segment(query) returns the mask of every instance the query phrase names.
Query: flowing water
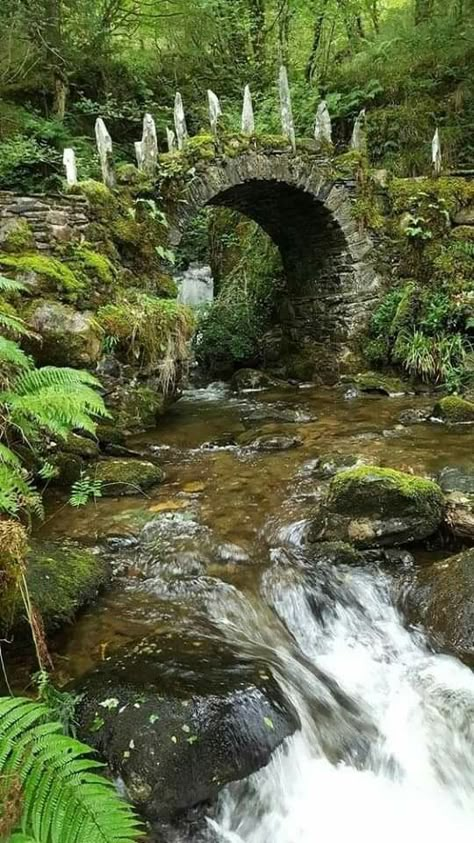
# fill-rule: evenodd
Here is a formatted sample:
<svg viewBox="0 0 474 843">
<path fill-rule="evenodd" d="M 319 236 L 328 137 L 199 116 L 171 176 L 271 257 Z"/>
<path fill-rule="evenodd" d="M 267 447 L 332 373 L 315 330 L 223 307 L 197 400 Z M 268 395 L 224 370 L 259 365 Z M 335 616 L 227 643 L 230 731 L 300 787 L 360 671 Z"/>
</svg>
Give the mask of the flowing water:
<svg viewBox="0 0 474 843">
<path fill-rule="evenodd" d="M 430 405 L 430 399 L 365 397 L 347 401 L 343 391 L 311 388 L 233 397 L 218 383 L 206 389 L 189 391 L 157 430 L 134 439 L 131 445 L 159 457 L 167 470 L 167 482 L 146 499 L 103 500 L 79 514 L 52 500 L 44 535 L 105 542 L 118 571 L 118 585 L 56 642 L 56 659 L 64 676 L 76 676 L 119 646 L 166 623 L 210 617 L 224 636 L 248 655 L 266 659 L 301 719 L 301 730 L 277 750 L 267 768 L 223 790 L 216 813 L 208 821 L 208 830 L 222 843 L 311 843 L 318 841 L 369 843 L 428 840 L 432 843 L 472 841 L 474 831 L 474 676 L 470 669 L 449 656 L 434 652 L 421 631 L 408 628 L 397 608 L 397 594 L 402 580 L 436 555 L 434 550 L 393 567 L 373 564 L 362 568 L 322 564 L 309 570 L 303 540 L 305 523 L 326 482 L 314 478 L 314 458 L 321 454 L 353 455 L 380 464 L 432 475 L 446 465 L 473 466 L 470 433 L 427 423 L 404 428 L 397 421 L 402 409 Z M 285 452 L 262 453 L 234 444 L 242 432 L 262 428 L 300 436 L 301 446 Z M 147 554 L 149 537 L 158 540 L 159 553 Z"/>
</svg>

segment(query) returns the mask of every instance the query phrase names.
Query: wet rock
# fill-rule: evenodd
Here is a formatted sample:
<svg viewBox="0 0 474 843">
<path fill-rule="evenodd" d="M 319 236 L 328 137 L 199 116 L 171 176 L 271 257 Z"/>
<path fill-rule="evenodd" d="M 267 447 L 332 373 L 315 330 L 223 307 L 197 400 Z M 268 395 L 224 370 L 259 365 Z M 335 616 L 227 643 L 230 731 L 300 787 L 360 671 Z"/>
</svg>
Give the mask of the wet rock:
<svg viewBox="0 0 474 843">
<path fill-rule="evenodd" d="M 474 548 L 449 558 L 418 569 L 415 580 L 405 595 L 403 603 L 409 619 L 413 623 L 421 623 L 439 646 L 474 666 Z"/>
<path fill-rule="evenodd" d="M 341 472 L 359 466 L 366 465 L 371 461 L 367 458 L 355 455 L 335 454 L 326 454 L 318 457 L 308 465 L 308 470 L 305 476 L 312 476 L 318 479 L 328 479 Z"/>
<path fill-rule="evenodd" d="M 399 421 L 402 425 L 406 426 L 418 424 L 426 422 L 429 420 L 431 414 L 430 410 L 424 409 L 411 408 L 402 412 L 399 416 Z"/>
<path fill-rule="evenodd" d="M 438 475 L 437 481 L 442 490 L 448 493 L 453 492 L 457 492 L 474 495 L 474 469 L 451 467 L 447 466 Z"/>
<path fill-rule="evenodd" d="M 345 400 L 354 400 L 360 397 L 360 393 L 359 390 L 354 387 L 351 387 L 345 391 L 344 396 L 343 396 Z"/>
<path fill-rule="evenodd" d="M 155 427 L 159 417 L 163 415 L 171 401 L 158 390 L 148 385 L 132 382 L 119 385 L 105 396 L 105 402 L 113 417 L 113 427 L 122 432 L 137 432 Z"/>
<path fill-rule="evenodd" d="M 97 462 L 91 469 L 93 478 L 102 482 L 102 496 L 111 496 L 137 495 L 142 493 L 153 486 L 163 482 L 165 475 L 162 469 L 154 463 L 145 460 L 125 459 L 108 459 Z"/>
<path fill-rule="evenodd" d="M 114 378 L 120 378 L 122 368 L 120 362 L 112 355 L 106 355 L 100 359 L 97 365 L 97 373 L 99 377 Z"/>
<path fill-rule="evenodd" d="M 381 373 L 368 371 L 354 375 L 345 375 L 340 378 L 343 383 L 348 383 L 357 388 L 360 392 L 393 396 L 406 394 L 411 391 L 407 385 L 397 378 L 385 376 Z"/>
<path fill-rule="evenodd" d="M 446 499 L 445 517 L 444 522 L 449 532 L 456 538 L 465 542 L 474 543 L 474 494 L 469 495 L 461 492 L 451 492 Z"/>
<path fill-rule="evenodd" d="M 99 447 L 97 441 L 81 435 L 70 433 L 66 441 L 60 445 L 62 451 L 79 456 L 85 459 L 97 459 L 99 455 Z"/>
<path fill-rule="evenodd" d="M 251 408 L 242 412 L 241 418 L 243 423 L 247 426 L 257 422 L 268 421 L 280 421 L 290 423 L 306 424 L 315 421 L 317 417 L 301 409 L 281 408 L 270 405 Z"/>
<path fill-rule="evenodd" d="M 432 412 L 432 418 L 438 421 L 441 421 L 447 424 L 474 423 L 474 403 L 456 395 L 443 397 L 435 406 Z"/>
<path fill-rule="evenodd" d="M 54 630 L 71 621 L 79 610 L 93 601 L 109 581 L 111 576 L 110 566 L 101 556 L 71 543 L 41 542 L 33 539 L 26 562 L 26 578 L 32 604 L 40 611 L 46 630 Z M 24 610 L 18 591 L 16 607 L 9 606 L 9 617 L 13 619 L 13 625 L 23 622 Z M 6 620 L 5 610 L 0 596 L 0 623 Z"/>
<path fill-rule="evenodd" d="M 331 482 L 327 497 L 317 508 L 312 516 L 308 539 L 313 542 L 340 540 L 349 542 L 360 548 L 395 546 L 426 538 L 433 534 L 441 524 L 444 510 L 444 496 L 438 485 L 432 481 L 389 469 L 374 467 L 363 467 L 348 470 L 338 474 Z"/>
<path fill-rule="evenodd" d="M 255 432 L 249 432 L 251 433 L 238 437 L 239 444 L 256 451 L 266 452 L 267 451 L 281 451 L 293 449 L 302 445 L 301 437 L 268 432 L 257 436 Z"/>
<path fill-rule="evenodd" d="M 80 737 L 96 748 L 107 761 L 114 775 L 120 776 L 131 799 L 146 816 L 153 819 L 170 817 L 204 801 L 213 800 L 221 788 L 229 782 L 244 778 L 268 763 L 273 751 L 299 727 L 297 715 L 283 696 L 265 663 L 241 658 L 209 628 L 203 632 L 162 632 L 149 637 L 114 656 L 82 680 L 79 690 L 83 695 L 77 713 Z"/>
<path fill-rule="evenodd" d="M 266 373 L 260 370 L 252 369 L 239 369 L 232 377 L 230 384 L 232 390 L 236 392 L 243 392 L 249 390 L 260 390 L 273 388 L 277 386 L 281 386 L 283 384 Z"/>
<path fill-rule="evenodd" d="M 74 310 L 71 306 L 54 301 L 43 301 L 34 308 L 29 317 L 28 324 L 35 332 L 41 335 L 41 343 L 35 344 L 35 359 L 42 364 L 46 364 L 86 368 L 95 365 L 100 355 L 102 337 L 93 313 Z"/>
<path fill-rule="evenodd" d="M 365 561 L 364 557 L 362 553 L 346 542 L 328 541 L 306 546 L 303 551 L 305 562 L 311 566 L 327 564 L 334 565 L 363 565 Z"/>
<path fill-rule="evenodd" d="M 415 559 L 411 553 L 403 549 L 393 548 L 378 548 L 376 549 L 362 551 L 362 556 L 366 562 L 378 564 L 387 564 L 393 566 L 402 567 L 406 569 L 411 569 L 415 563 Z"/>
</svg>

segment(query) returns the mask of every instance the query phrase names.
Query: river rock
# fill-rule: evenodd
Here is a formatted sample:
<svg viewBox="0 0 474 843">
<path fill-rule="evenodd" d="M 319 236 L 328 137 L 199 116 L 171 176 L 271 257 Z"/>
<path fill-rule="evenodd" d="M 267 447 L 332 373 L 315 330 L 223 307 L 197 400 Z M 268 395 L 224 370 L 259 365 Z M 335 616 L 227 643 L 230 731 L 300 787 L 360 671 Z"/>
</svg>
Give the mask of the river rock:
<svg viewBox="0 0 474 843">
<path fill-rule="evenodd" d="M 232 377 L 230 384 L 232 390 L 236 392 L 243 392 L 249 390 L 261 390 L 273 388 L 282 384 L 263 371 L 254 369 L 245 368 L 237 371 Z"/>
<path fill-rule="evenodd" d="M 399 414 L 399 421 L 402 425 L 407 426 L 428 422 L 431 414 L 430 410 L 418 408 L 410 408 Z"/>
<path fill-rule="evenodd" d="M 404 597 L 404 607 L 411 622 L 422 624 L 441 648 L 467 661 L 470 665 L 474 666 L 474 548 L 452 557 L 418 568 L 414 583 L 410 587 Z"/>
<path fill-rule="evenodd" d="M 156 464 L 146 460 L 126 459 L 105 459 L 96 463 L 90 470 L 91 476 L 102 483 L 102 497 L 111 496 L 138 495 L 155 485 L 164 481 L 165 475 L 162 469 Z"/>
<path fill-rule="evenodd" d="M 141 384 L 131 381 L 130 383 L 117 385 L 106 395 L 105 400 L 107 407 L 112 414 L 113 426 L 119 431 L 133 433 L 156 427 L 158 418 L 163 415 L 169 403 L 168 397 L 164 396 L 160 391 L 147 384 Z"/>
<path fill-rule="evenodd" d="M 201 633 L 194 630 L 184 633 L 162 631 L 113 656 L 82 680 L 78 689 L 82 695 L 77 714 L 80 736 L 101 753 L 115 776 L 120 776 L 132 801 L 150 819 L 167 818 L 205 801 L 214 799 L 221 788 L 229 782 L 244 778 L 267 764 L 273 751 L 299 727 L 298 717 L 283 695 L 265 663 L 242 658 L 210 628 Z"/>
<path fill-rule="evenodd" d="M 455 537 L 465 542 L 474 543 L 474 494 L 465 494 L 461 492 L 454 491 L 447 495 L 446 499 L 445 518 L 445 524 L 450 533 Z"/>
<path fill-rule="evenodd" d="M 437 481 L 442 490 L 447 493 L 456 492 L 474 495 L 474 469 L 446 466 L 438 475 Z"/>
<path fill-rule="evenodd" d="M 319 504 L 312 516 L 308 539 L 312 542 L 342 540 L 362 548 L 395 546 L 427 538 L 434 533 L 441 523 L 444 509 L 444 498 L 441 489 L 433 481 L 389 469 L 374 467 L 363 467 L 348 470 L 338 474 L 332 481 L 326 499 Z"/>
<path fill-rule="evenodd" d="M 29 327 L 41 336 L 41 343 L 35 343 L 35 359 L 43 365 L 47 364 L 82 368 L 94 366 L 100 357 L 102 336 L 92 312 L 80 312 L 68 305 L 53 301 L 42 301 L 31 313 L 28 320 Z"/>
<path fill-rule="evenodd" d="M 412 390 L 398 378 L 386 376 L 380 373 L 370 371 L 353 375 L 344 375 L 340 378 L 342 383 L 348 383 L 356 387 L 360 392 L 392 396 L 407 394 Z"/>
<path fill-rule="evenodd" d="M 295 435 L 274 432 L 274 431 L 262 429 L 261 431 L 249 431 L 244 434 L 238 436 L 238 444 L 256 451 L 283 451 L 292 449 L 302 445 L 302 439 Z"/>
<path fill-rule="evenodd" d="M 308 463 L 305 469 L 305 476 L 311 476 L 318 479 L 329 479 L 341 472 L 359 466 L 366 465 L 371 461 L 367 458 L 355 455 L 335 454 L 325 454 Z"/>
<path fill-rule="evenodd" d="M 433 420 L 441 421 L 447 424 L 474 423 L 474 402 L 465 399 L 456 395 L 451 395 L 443 398 L 434 406 L 432 413 Z"/>
</svg>

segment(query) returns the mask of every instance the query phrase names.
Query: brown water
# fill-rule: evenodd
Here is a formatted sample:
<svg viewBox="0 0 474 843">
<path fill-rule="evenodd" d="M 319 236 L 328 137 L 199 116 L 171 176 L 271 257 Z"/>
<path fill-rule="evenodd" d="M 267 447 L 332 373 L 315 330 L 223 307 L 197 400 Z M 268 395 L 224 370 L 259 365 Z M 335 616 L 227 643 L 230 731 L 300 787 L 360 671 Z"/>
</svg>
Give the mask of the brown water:
<svg viewBox="0 0 474 843">
<path fill-rule="evenodd" d="M 129 440 L 129 446 L 153 454 L 166 470 L 168 480 L 145 497 L 104 499 L 76 511 L 59 499 L 51 499 L 41 535 L 45 538 L 70 538 L 92 545 L 105 542 L 106 551 L 119 572 L 113 588 L 52 643 L 59 680 L 78 675 L 124 643 L 163 625 L 185 623 L 201 610 L 201 595 L 230 583 L 251 597 L 270 559 L 270 548 L 284 543 L 290 537 L 297 542 L 299 525 L 309 514 L 325 483 L 310 477 L 309 463 L 322 454 L 356 455 L 381 465 L 421 474 L 434 475 L 446 465 L 473 466 L 472 435 L 468 428 L 449 428 L 431 423 L 402 427 L 397 417 L 406 408 L 431 406 L 433 398 L 367 396 L 346 401 L 343 389 L 298 388 L 275 392 L 258 392 L 235 398 L 219 384 L 205 390 L 189 390 L 155 430 Z M 269 426 L 277 432 L 300 436 L 301 446 L 287 451 L 263 453 L 225 443 L 247 430 Z M 137 535 L 150 521 L 158 550 L 151 554 L 135 544 Z M 287 421 L 288 414 L 294 414 L 295 421 Z"/>
</svg>

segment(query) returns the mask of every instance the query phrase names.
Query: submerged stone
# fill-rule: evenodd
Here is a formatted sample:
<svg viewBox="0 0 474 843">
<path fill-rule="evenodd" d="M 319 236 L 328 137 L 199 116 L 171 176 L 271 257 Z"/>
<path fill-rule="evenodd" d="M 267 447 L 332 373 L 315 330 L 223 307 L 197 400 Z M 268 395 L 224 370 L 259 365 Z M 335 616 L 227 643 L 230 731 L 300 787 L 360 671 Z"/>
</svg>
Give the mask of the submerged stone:
<svg viewBox="0 0 474 843">
<path fill-rule="evenodd" d="M 223 785 L 246 777 L 267 764 L 273 751 L 299 727 L 298 717 L 283 695 L 264 662 L 242 658 L 210 627 L 202 632 L 162 632 L 149 637 L 112 657 L 82 680 L 79 689 L 83 696 L 79 704 L 78 717 L 80 736 L 100 752 L 107 761 L 114 775 L 121 777 L 131 800 L 150 819 L 171 817 L 197 804 L 214 799 Z"/>
<path fill-rule="evenodd" d="M 343 383 L 349 383 L 355 386 L 361 392 L 379 394 L 389 396 L 401 395 L 406 394 L 411 391 L 407 385 L 397 378 L 386 376 L 380 373 L 368 371 L 354 375 L 346 375 L 341 378 Z"/>
<path fill-rule="evenodd" d="M 155 485 L 164 481 L 165 475 L 162 469 L 154 463 L 145 460 L 127 459 L 108 459 L 97 462 L 91 470 L 92 477 L 102 483 L 102 496 L 111 496 L 138 495 Z"/>
<path fill-rule="evenodd" d="M 233 391 L 238 392 L 249 390 L 258 390 L 269 389 L 283 384 L 266 373 L 260 370 L 246 368 L 238 370 L 232 377 L 230 384 Z"/>
<path fill-rule="evenodd" d="M 444 498 L 441 489 L 433 481 L 390 469 L 375 467 L 361 467 L 341 472 L 332 480 L 326 500 L 318 507 L 313 516 L 309 536 L 311 541 L 344 540 L 362 548 L 398 545 L 427 538 L 434 533 L 442 521 L 444 506 Z"/>
</svg>

